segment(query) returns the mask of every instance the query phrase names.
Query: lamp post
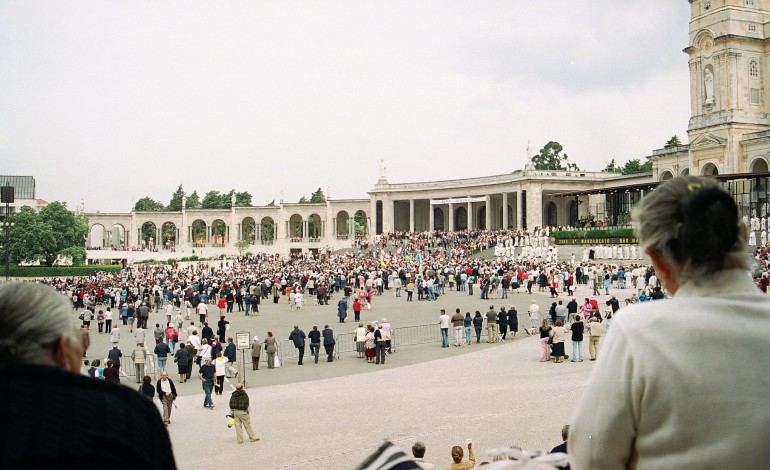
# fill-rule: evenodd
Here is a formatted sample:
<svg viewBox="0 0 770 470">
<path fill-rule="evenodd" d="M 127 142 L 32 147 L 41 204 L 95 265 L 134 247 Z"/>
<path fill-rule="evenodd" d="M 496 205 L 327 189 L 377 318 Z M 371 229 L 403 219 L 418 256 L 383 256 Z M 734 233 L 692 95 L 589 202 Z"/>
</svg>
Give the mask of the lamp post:
<svg viewBox="0 0 770 470">
<path fill-rule="evenodd" d="M 0 224 L 5 232 L 5 253 L 6 275 L 6 281 L 9 281 L 9 242 L 10 228 L 14 226 L 14 222 L 9 222 L 10 214 L 9 205 L 15 201 L 15 187 L 10 185 L 10 182 L 6 182 L 5 186 L 0 189 L 0 202 L 5 203 L 5 210 L 3 222 Z"/>
</svg>

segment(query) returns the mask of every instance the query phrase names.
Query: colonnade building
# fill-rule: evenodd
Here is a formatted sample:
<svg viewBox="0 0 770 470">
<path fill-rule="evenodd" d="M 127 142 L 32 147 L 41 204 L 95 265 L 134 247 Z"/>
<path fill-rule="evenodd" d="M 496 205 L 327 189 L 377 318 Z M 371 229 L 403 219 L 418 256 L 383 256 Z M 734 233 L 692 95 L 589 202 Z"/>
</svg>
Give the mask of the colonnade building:
<svg viewBox="0 0 770 470">
<path fill-rule="evenodd" d="M 649 175 L 629 176 L 602 172 L 538 171 L 528 165 L 526 169 L 496 176 L 430 182 L 390 184 L 383 173 L 367 199 L 330 200 L 317 204 L 281 203 L 275 206 L 233 207 L 229 210 L 213 209 L 186 209 L 170 212 L 89 213 L 88 257 L 94 259 L 114 257 L 114 250 L 154 251 L 207 255 L 230 254 L 240 251 L 280 253 L 315 252 L 322 248 L 339 249 L 350 248 L 355 240 L 370 240 L 377 235 L 397 231 L 529 229 L 550 225 L 578 226 L 591 221 L 602 224 L 607 220 L 606 195 L 586 195 L 566 198 L 560 195 L 576 189 L 591 190 L 624 186 L 649 180 Z M 616 215 L 612 226 L 629 222 Z"/>
</svg>

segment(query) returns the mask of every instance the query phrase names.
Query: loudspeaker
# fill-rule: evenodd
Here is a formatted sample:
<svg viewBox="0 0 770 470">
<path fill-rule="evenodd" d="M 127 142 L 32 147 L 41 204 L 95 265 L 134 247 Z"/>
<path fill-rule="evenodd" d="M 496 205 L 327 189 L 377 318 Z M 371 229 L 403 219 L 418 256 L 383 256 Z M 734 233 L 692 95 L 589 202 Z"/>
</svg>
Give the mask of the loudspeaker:
<svg viewBox="0 0 770 470">
<path fill-rule="evenodd" d="M 2 186 L 0 189 L 0 202 L 9 204 L 14 203 L 15 197 L 15 188 L 12 186 Z"/>
</svg>

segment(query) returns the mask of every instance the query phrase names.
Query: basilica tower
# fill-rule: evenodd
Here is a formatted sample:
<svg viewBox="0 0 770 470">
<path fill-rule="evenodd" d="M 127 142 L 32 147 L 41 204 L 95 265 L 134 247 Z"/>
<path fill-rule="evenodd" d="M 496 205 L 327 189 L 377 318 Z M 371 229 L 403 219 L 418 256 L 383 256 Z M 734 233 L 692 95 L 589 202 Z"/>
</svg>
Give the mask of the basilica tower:
<svg viewBox="0 0 770 470">
<path fill-rule="evenodd" d="M 767 75 L 770 71 L 768 55 L 770 51 L 770 0 L 688 0 L 691 8 L 689 28 L 689 46 L 683 50 L 689 55 L 691 114 L 688 130 L 689 144 L 689 165 L 691 174 L 723 174 L 767 171 L 770 154 L 770 90 Z"/>
</svg>

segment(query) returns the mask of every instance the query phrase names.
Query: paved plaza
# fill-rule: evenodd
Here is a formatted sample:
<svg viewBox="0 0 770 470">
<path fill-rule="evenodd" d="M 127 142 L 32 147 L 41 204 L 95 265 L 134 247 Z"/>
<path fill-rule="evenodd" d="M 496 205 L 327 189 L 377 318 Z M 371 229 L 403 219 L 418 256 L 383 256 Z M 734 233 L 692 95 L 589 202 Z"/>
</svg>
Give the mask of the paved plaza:
<svg viewBox="0 0 770 470">
<path fill-rule="evenodd" d="M 477 451 L 515 443 L 526 449 L 549 448 L 558 443 L 562 425 L 568 422 L 595 362 L 548 364 L 539 363 L 539 341 L 523 332 L 525 316 L 521 315 L 518 339 L 501 344 L 474 344 L 466 348 L 440 348 L 440 342 L 402 347 L 387 357 L 385 366 L 368 364 L 353 352 L 342 353 L 341 359 L 328 364 L 323 356 L 317 365 L 306 355 L 303 367 L 286 358 L 282 367 L 269 371 L 263 361 L 258 372 L 247 368 L 246 377 L 254 428 L 261 442 L 237 445 L 234 430 L 226 427 L 230 390 L 214 398 L 215 410 L 203 409 L 203 392 L 194 367 L 194 379 L 180 385 L 172 359 L 167 367 L 180 393 L 169 430 L 179 468 L 197 468 L 207 465 L 248 463 L 256 468 L 300 468 L 329 469 L 352 468 L 388 438 L 407 451 L 415 439 L 423 440 L 428 448 L 426 459 L 442 467 L 451 463 L 450 448 L 472 437 Z M 554 299 L 534 288 L 531 296 L 523 289 L 506 299 L 480 300 L 478 293 L 448 291 L 436 301 L 405 302 L 405 297 L 395 298 L 392 290 L 374 299 L 373 308 L 362 312 L 363 322 L 387 318 L 394 328 L 438 323 L 439 310 L 444 307 L 450 315 L 458 306 L 464 312 L 515 305 L 520 313 L 526 313 L 533 297 L 545 311 Z M 230 335 L 243 330 L 264 339 L 266 330 L 272 330 L 277 338 L 286 339 L 295 321 L 307 333 L 315 324 L 321 329 L 327 323 L 339 334 L 353 331 L 352 310 L 345 324 L 339 323 L 336 314 L 337 294 L 328 307 L 309 305 L 298 312 L 291 312 L 283 297 L 279 304 L 261 303 L 259 316 L 246 317 L 237 312 L 226 317 L 232 324 Z M 109 335 L 96 333 L 92 323 L 89 359 L 103 357 L 109 347 Z M 120 324 L 122 334 L 120 346 L 125 357 L 133 350 L 133 336 Z M 575 296 L 580 304 L 588 292 L 587 286 L 579 286 Z M 611 293 L 622 300 L 633 291 L 612 289 Z M 153 326 L 165 315 L 152 312 L 149 323 Z M 123 383 L 135 388 L 134 377 L 123 378 Z M 602 303 L 610 297 L 602 295 L 597 299 Z M 565 350 L 571 355 L 571 342 Z M 589 355 L 584 341 L 584 356 Z"/>
</svg>

